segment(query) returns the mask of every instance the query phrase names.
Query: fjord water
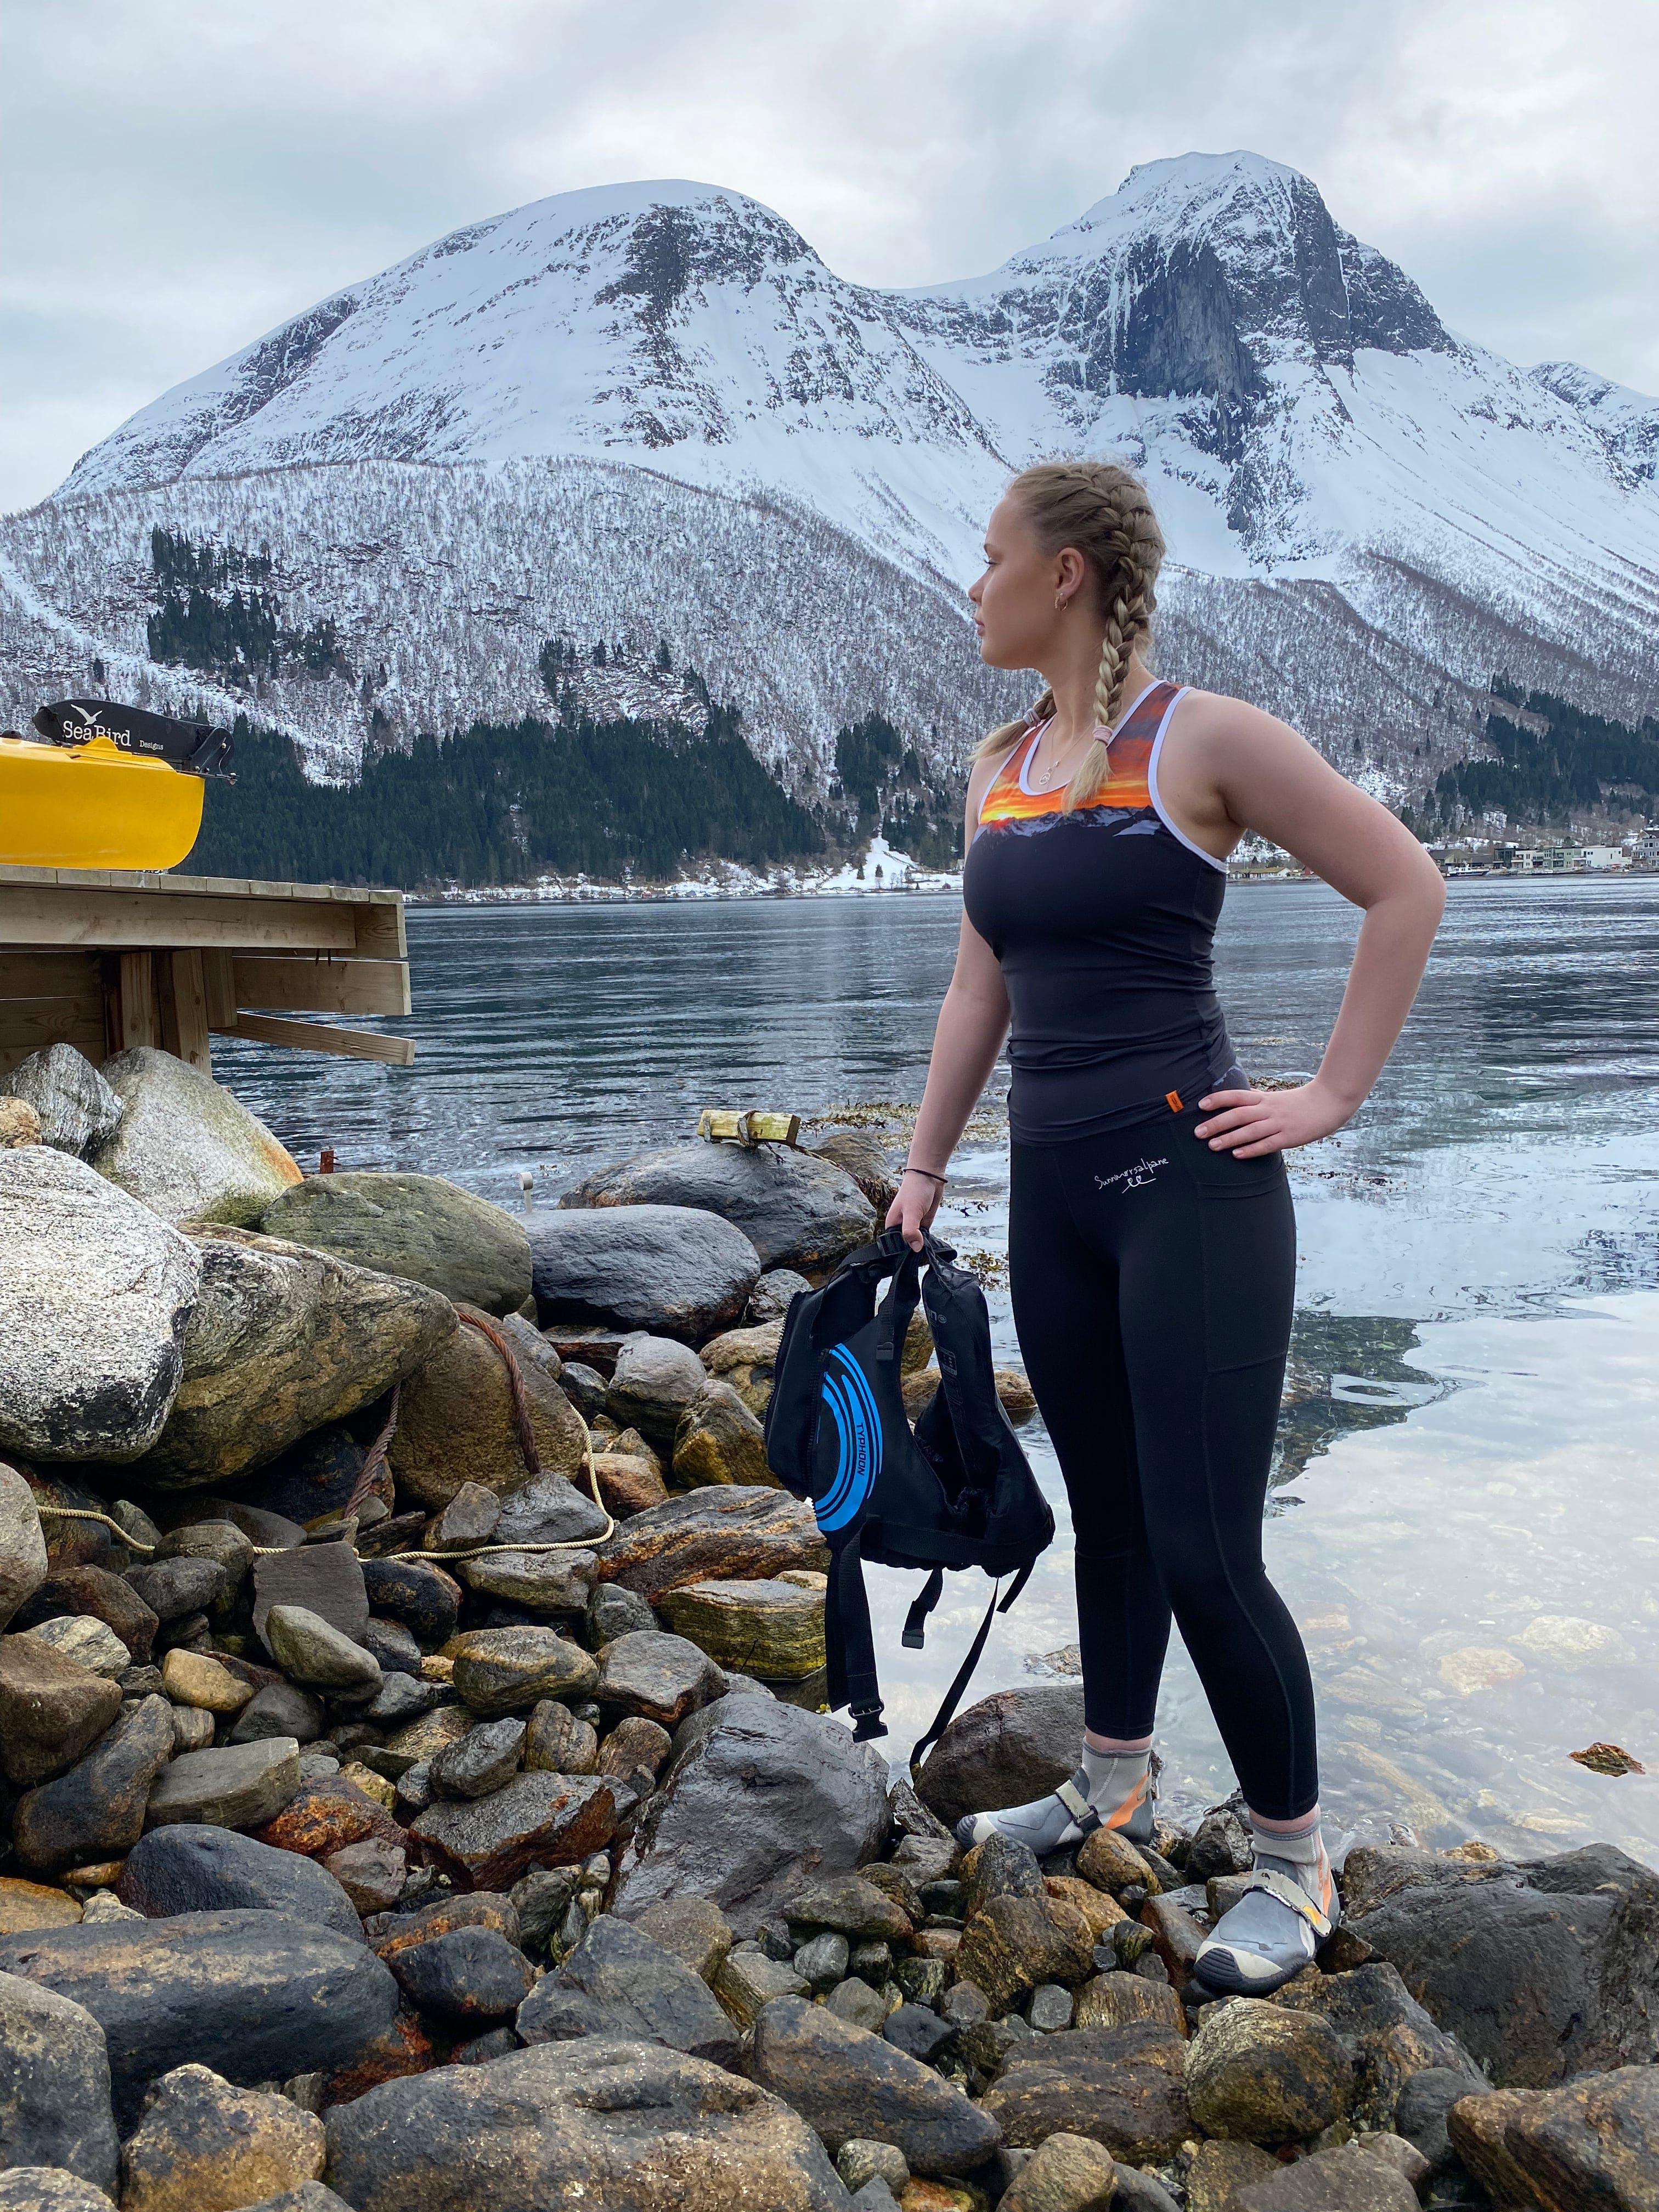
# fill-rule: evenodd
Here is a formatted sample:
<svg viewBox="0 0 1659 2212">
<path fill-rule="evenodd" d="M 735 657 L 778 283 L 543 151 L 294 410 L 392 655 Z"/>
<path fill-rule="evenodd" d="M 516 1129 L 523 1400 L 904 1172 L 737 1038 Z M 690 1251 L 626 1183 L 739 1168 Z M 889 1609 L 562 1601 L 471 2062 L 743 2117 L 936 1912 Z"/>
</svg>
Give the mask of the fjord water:
<svg viewBox="0 0 1659 2212">
<path fill-rule="evenodd" d="M 1659 878 L 1456 882 L 1419 1007 L 1373 1097 L 1347 1131 L 1291 1158 L 1299 1222 L 1298 1324 L 1266 1540 L 1270 1568 L 1307 1636 L 1320 1702 L 1325 1800 L 1340 1828 L 1375 1838 L 1402 1820 L 1429 1844 L 1473 1835 L 1528 1856 L 1601 1836 L 1659 1864 Z M 525 1169 L 544 1206 L 585 1171 L 647 1145 L 690 1135 L 704 1104 L 764 1105 L 811 1114 L 852 1101 L 918 1098 L 959 910 L 948 896 L 411 910 L 414 1017 L 389 1024 L 419 1041 L 411 1071 L 215 1041 L 216 1070 L 313 1170 L 325 1143 L 341 1164 L 442 1172 L 516 1208 Z M 1358 917 L 1322 885 L 1233 886 L 1218 945 L 1218 982 L 1241 1060 L 1255 1074 L 1311 1070 L 1336 1011 Z M 914 1577 L 871 1572 L 893 1754 L 907 1752 L 966 1645 L 987 1589 L 980 1577 L 955 1577 L 921 1654 L 902 1651 L 897 1632 Z M 1054 1459 L 1036 1423 L 1024 1437 L 1056 1509 L 1060 1534 L 982 1661 L 975 1691 L 1051 1678 L 1075 1638 L 1069 1528 Z M 984 1264 L 1000 1352 L 1018 1358 L 1005 1279 L 1006 1146 L 990 1120 L 959 1153 L 940 1227 Z M 1232 1786 L 1195 1677 L 1175 1644 L 1158 1723 L 1166 1792 L 1190 1808 Z M 1617 1743 L 1654 1771 L 1612 1779 L 1569 1759 L 1596 1741 Z"/>
</svg>

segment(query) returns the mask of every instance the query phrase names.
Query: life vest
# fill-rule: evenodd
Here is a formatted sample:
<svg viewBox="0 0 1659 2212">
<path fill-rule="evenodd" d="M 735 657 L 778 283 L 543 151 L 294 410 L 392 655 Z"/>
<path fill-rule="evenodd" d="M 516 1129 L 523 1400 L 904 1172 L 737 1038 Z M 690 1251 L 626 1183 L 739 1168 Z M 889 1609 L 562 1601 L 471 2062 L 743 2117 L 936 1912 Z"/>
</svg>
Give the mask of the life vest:
<svg viewBox="0 0 1659 2212">
<path fill-rule="evenodd" d="M 830 1707 L 848 1706 L 859 1741 L 885 1734 L 862 1563 L 926 1571 L 928 1578 L 909 1610 L 902 1642 L 921 1649 L 927 1617 L 941 1596 L 944 1572 L 978 1567 L 998 1583 L 966 1659 L 931 1726 L 910 1754 L 913 1770 L 951 1718 L 988 1639 L 994 1613 L 1012 1605 L 1055 1530 L 1052 1514 L 997 1396 L 985 1295 L 948 1246 L 926 1232 L 920 1255 L 892 1228 L 848 1255 L 821 1288 L 796 1293 L 787 1312 L 764 1425 L 769 1466 L 787 1489 L 811 1501 L 830 1557 L 825 1617 Z M 934 1341 L 940 1387 L 911 1432 L 901 1393 L 902 1346 L 920 1296 Z M 877 1288 L 889 1274 L 892 1282 L 878 1308 Z"/>
</svg>

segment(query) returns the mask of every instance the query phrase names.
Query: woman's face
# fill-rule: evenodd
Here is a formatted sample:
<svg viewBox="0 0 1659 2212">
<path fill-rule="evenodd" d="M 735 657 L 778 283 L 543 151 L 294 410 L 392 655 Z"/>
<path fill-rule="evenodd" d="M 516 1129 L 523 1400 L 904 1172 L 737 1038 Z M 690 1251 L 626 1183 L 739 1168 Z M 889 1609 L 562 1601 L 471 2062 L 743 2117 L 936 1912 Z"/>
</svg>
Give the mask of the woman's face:
<svg viewBox="0 0 1659 2212">
<path fill-rule="evenodd" d="M 1054 602 L 1067 586 L 1067 562 L 1080 567 L 1080 557 L 1069 549 L 1056 556 L 1042 554 L 1024 512 L 1013 500 L 1004 497 L 991 514 L 985 538 L 986 568 L 969 590 L 981 659 L 989 665 L 1006 669 L 1038 668 L 1061 620 Z"/>
</svg>

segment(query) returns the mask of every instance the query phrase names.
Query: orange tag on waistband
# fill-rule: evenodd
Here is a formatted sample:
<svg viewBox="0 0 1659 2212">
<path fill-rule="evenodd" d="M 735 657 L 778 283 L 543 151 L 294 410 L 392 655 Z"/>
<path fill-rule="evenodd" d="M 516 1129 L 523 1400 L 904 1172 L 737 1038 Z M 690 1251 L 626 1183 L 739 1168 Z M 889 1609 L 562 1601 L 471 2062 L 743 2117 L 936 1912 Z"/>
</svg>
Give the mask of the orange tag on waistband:
<svg viewBox="0 0 1659 2212">
<path fill-rule="evenodd" d="M 1184 1110 L 1182 1100 L 1176 1091 L 1172 1090 L 1165 1093 L 1166 1103 L 1173 1113 L 1179 1113 Z"/>
</svg>

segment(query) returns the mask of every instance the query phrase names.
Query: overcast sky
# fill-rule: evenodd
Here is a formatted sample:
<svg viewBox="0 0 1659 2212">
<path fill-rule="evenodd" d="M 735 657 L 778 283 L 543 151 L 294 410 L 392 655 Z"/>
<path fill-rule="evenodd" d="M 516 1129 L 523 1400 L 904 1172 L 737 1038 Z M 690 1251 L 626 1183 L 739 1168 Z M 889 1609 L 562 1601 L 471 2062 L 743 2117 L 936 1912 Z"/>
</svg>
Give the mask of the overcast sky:
<svg viewBox="0 0 1659 2212">
<path fill-rule="evenodd" d="M 371 274 L 458 225 L 556 191 L 626 179 L 685 177 L 744 190 L 782 213 L 842 276 L 884 285 L 982 273 L 1115 189 L 1133 163 L 1193 150 L 1252 149 L 1307 172 L 1339 222 L 1405 265 L 1452 327 L 1523 362 L 1565 357 L 1659 393 L 1658 5 L 1645 0 L 6 0 L 5 228 L 0 248 L 0 511 L 49 493 L 82 453 L 137 407 L 346 283 Z"/>
</svg>

